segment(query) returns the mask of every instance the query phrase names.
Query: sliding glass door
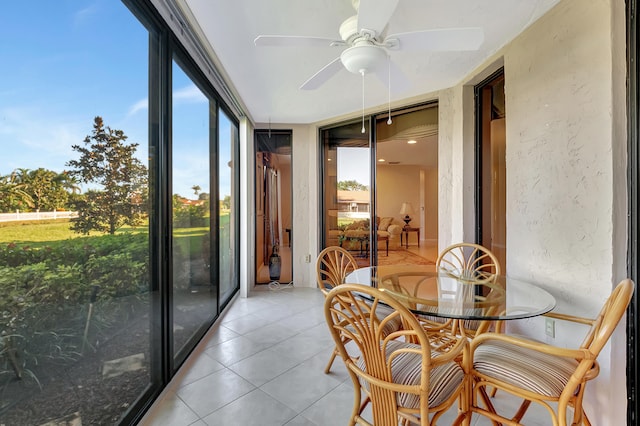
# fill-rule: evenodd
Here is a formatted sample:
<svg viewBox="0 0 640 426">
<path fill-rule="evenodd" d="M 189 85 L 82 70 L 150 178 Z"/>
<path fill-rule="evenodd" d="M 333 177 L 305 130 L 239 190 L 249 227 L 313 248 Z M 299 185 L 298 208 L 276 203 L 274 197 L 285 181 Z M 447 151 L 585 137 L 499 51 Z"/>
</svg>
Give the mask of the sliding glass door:
<svg viewBox="0 0 640 426">
<path fill-rule="evenodd" d="M 238 233 L 238 120 L 229 113 L 203 72 L 187 54 L 166 23 L 147 0 L 54 2 L 47 0 L 4 3 L 0 40 L 11 40 L 3 45 L 3 76 L 0 80 L 0 142 L 3 148 L 0 163 L 0 424 L 15 425 L 71 424 L 135 424 L 150 401 L 160 392 L 239 287 Z"/>
<path fill-rule="evenodd" d="M 174 356 L 180 357 L 181 352 L 189 352 L 191 339 L 210 323 L 217 314 L 217 280 L 212 279 L 211 268 L 211 148 L 215 132 L 215 115 L 210 114 L 209 99 L 174 60 L 172 74 L 172 199 L 173 203 L 172 238 L 172 328 Z"/>
<path fill-rule="evenodd" d="M 238 155 L 239 147 L 239 131 L 238 127 L 223 110 L 218 110 L 218 148 L 217 152 L 218 178 L 217 190 L 218 196 L 218 259 L 219 307 L 223 306 L 230 300 L 238 286 L 239 261 L 237 244 L 239 233 L 238 209 L 239 181 Z"/>
<path fill-rule="evenodd" d="M 427 265 L 432 264 L 437 259 L 438 219 L 438 108 L 436 102 L 396 111 L 391 114 L 391 125 L 387 114 L 376 118 L 376 166 L 375 181 L 379 237 L 388 239 L 390 251 L 379 250 L 378 255 L 379 264 L 404 264 Z"/>
<path fill-rule="evenodd" d="M 149 130 L 150 62 L 159 33 L 141 23 L 121 2 L 55 1 L 4 2 L 1 30 L 3 69 L 0 81 L 0 143 L 3 149 L 0 158 L 0 424 L 12 425 L 75 424 L 88 425 L 130 423 L 130 409 L 162 388 L 157 360 L 159 335 L 153 319 L 159 292 L 154 277 L 153 243 L 157 236 L 152 223 L 158 212 L 153 203 L 153 172 L 157 158 Z"/>
<path fill-rule="evenodd" d="M 338 245 L 350 251 L 361 266 L 373 264 L 384 266 L 400 264 L 433 265 L 437 257 L 438 174 L 437 169 L 438 145 L 438 110 L 436 102 L 392 112 L 390 123 L 388 114 L 370 117 L 375 125 L 371 144 L 369 132 L 363 133 L 360 121 L 321 130 L 323 179 L 322 198 L 323 247 Z"/>
<path fill-rule="evenodd" d="M 362 122 L 357 122 L 322 131 L 323 151 L 323 200 L 323 238 L 324 246 L 340 246 L 349 251 L 356 259 L 360 266 L 367 266 L 371 264 L 371 151 L 369 141 L 369 132 L 362 133 Z"/>
</svg>

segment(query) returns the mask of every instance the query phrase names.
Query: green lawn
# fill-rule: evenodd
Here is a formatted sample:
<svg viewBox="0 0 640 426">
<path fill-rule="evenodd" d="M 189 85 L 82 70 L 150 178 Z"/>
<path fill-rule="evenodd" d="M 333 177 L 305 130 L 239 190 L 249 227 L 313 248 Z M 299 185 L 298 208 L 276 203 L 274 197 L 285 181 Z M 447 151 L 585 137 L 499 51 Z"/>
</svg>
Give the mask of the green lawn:
<svg viewBox="0 0 640 426">
<path fill-rule="evenodd" d="M 13 243 L 19 245 L 28 245 L 29 247 L 36 248 L 47 246 L 54 247 L 71 239 L 82 238 L 89 239 L 101 236 L 106 234 L 97 232 L 93 232 L 88 235 L 78 234 L 69 229 L 70 225 L 69 220 L 65 220 L 43 221 L 15 222 L 2 223 L 0 226 L 0 244 L 6 244 Z M 136 228 L 124 227 L 117 233 L 142 232 L 147 232 L 147 228 L 144 225 Z"/>
<path fill-rule="evenodd" d="M 73 238 L 89 238 L 102 235 L 102 233 L 94 232 L 88 235 L 84 235 L 73 232 L 69 228 L 70 224 L 68 219 L 59 219 L 51 221 L 9 222 L 0 224 L 0 244 L 5 244 L 14 243 L 20 245 L 28 245 L 32 247 L 39 247 L 47 245 L 51 246 Z M 179 245 L 183 244 L 190 247 L 189 252 L 193 253 L 202 249 L 200 241 L 207 231 L 207 227 L 195 227 L 193 228 L 178 228 L 174 230 L 175 243 Z M 124 227 L 117 232 L 119 233 L 132 232 L 147 232 L 146 224 L 136 228 Z M 220 222 L 222 227 L 226 227 L 229 221 L 228 213 L 220 216 Z"/>
<path fill-rule="evenodd" d="M 54 220 L 56 221 L 22 222 L 15 223 L 13 222 L 3 223 L 0 227 L 0 243 L 6 243 L 27 244 L 36 247 L 66 240 L 73 238 L 82 238 L 87 236 L 75 233 L 69 229 L 69 220 Z M 94 233 L 89 236 L 101 235 L 98 233 Z"/>
</svg>

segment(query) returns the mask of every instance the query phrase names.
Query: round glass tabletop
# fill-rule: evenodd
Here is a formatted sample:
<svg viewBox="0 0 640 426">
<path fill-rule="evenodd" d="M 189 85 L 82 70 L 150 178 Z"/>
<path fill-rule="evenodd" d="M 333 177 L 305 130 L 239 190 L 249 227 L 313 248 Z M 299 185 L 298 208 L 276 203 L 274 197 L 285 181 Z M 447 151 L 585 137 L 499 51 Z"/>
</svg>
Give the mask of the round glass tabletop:
<svg viewBox="0 0 640 426">
<path fill-rule="evenodd" d="M 437 273 L 432 270 L 423 269 L 410 265 L 396 267 L 369 267 L 361 268 L 349 274 L 346 278 L 346 282 L 373 286 L 391 294 L 416 314 L 446 318 L 476 320 L 505 320 L 526 318 L 541 315 L 552 310 L 556 303 L 555 299 L 549 292 L 530 282 L 506 276 L 491 276 L 472 279 L 459 277 L 449 273 Z"/>
</svg>

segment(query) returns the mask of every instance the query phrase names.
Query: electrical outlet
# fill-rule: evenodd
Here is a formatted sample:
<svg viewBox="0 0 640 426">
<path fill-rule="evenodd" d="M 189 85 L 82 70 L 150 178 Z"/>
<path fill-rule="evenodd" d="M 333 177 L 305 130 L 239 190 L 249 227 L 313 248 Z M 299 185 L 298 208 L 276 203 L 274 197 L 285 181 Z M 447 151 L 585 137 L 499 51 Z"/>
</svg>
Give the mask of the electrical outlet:
<svg viewBox="0 0 640 426">
<path fill-rule="evenodd" d="M 305 255 L 305 261 L 306 263 L 310 263 L 311 261 L 311 256 L 312 255 L 309 254 Z"/>
<path fill-rule="evenodd" d="M 555 323 L 554 319 L 550 318 L 545 318 L 545 334 L 550 337 L 554 338 L 555 336 Z"/>
</svg>

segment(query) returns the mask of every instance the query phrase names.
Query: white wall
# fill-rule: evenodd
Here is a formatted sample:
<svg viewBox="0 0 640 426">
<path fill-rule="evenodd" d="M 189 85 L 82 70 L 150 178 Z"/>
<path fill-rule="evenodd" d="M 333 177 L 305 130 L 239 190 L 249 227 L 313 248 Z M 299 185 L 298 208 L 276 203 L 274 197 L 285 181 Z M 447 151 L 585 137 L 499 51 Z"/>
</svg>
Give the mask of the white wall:
<svg viewBox="0 0 640 426">
<path fill-rule="evenodd" d="M 535 281 L 553 293 L 558 301 L 557 311 L 594 317 L 615 284 L 625 276 L 626 230 L 626 128 L 624 88 L 624 32 L 625 25 L 624 6 L 613 0 L 592 1 L 587 8 L 582 0 L 564 0 L 496 55 L 504 57 L 506 103 L 507 231 L 507 270 L 510 275 Z M 465 97 L 465 87 L 461 85 L 441 92 L 439 108 L 440 114 L 439 166 L 440 180 L 440 248 L 452 241 L 474 239 L 468 231 L 468 182 L 463 172 L 467 165 L 469 149 L 468 124 L 463 117 L 473 117 L 471 100 Z M 620 425 L 626 422 L 625 334 L 623 322 L 600 357 L 601 373 L 587 388 L 585 408 L 594 425 Z M 542 317 L 519 323 L 510 328 L 559 345 L 579 345 L 586 329 L 557 323 L 555 339 L 544 336 Z M 491 65 L 485 65 L 469 77 L 469 82 L 476 83 L 479 75 L 492 72 Z"/>
<path fill-rule="evenodd" d="M 401 221 L 404 216 L 399 213 L 403 202 L 410 202 L 414 209 L 414 214 L 409 216 L 412 217 L 411 226 L 416 227 L 420 226 L 420 200 L 419 185 L 421 168 L 418 166 L 388 165 L 377 165 L 376 172 L 376 179 L 378 199 L 377 213 L 379 217 L 384 217 L 391 216 Z"/>
<path fill-rule="evenodd" d="M 240 226 L 240 297 L 247 297 L 255 282 L 255 229 L 254 225 L 255 221 L 255 161 L 253 129 L 247 117 L 240 119 L 239 128 L 240 150 Z"/>
</svg>

